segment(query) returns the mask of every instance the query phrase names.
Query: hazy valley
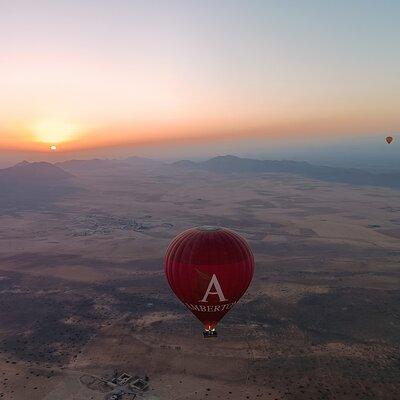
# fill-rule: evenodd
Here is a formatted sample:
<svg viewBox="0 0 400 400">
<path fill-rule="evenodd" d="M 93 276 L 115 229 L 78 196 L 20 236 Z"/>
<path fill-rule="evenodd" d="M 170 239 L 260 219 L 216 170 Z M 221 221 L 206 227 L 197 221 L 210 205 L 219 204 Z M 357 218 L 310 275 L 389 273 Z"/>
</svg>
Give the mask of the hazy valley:
<svg viewBox="0 0 400 400">
<path fill-rule="evenodd" d="M 0 172 L 0 399 L 58 400 L 105 399 L 108 393 L 85 383 L 85 375 L 109 376 L 116 370 L 149 377 L 150 388 L 141 395 L 148 399 L 397 399 L 400 386 L 400 194 L 396 172 L 384 176 L 358 170 L 315 166 L 305 163 L 248 161 L 229 156 L 198 163 L 188 161 L 166 164 L 143 159 L 72 161 L 55 164 L 24 163 Z M 208 224 L 221 225 L 237 231 L 247 239 L 256 257 L 255 277 L 247 294 L 220 324 L 218 340 L 203 340 L 201 324 L 175 299 L 164 277 L 163 256 L 169 241 L 185 228 Z"/>
</svg>

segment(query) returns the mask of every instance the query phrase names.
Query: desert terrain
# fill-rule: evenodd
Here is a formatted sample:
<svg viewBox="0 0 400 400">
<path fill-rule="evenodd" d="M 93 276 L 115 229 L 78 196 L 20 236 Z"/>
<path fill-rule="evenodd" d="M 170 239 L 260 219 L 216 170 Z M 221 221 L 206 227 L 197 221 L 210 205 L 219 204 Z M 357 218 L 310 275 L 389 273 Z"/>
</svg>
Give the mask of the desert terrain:
<svg viewBox="0 0 400 400">
<path fill-rule="evenodd" d="M 399 399 L 400 385 L 400 191 L 390 188 L 321 181 L 287 173 L 222 173 L 134 160 L 130 162 L 67 162 L 56 165 L 68 174 L 68 190 L 53 190 L 52 184 L 35 194 L 33 204 L 29 203 L 31 186 L 20 185 L 14 199 L 7 189 L 7 200 L 0 207 L 0 398 L 7 400 L 97 400 L 109 398 L 107 391 L 86 383 L 84 376 L 106 377 L 124 372 L 149 379 L 149 388 L 136 396 L 151 400 L 242 399 L 280 400 L 285 399 Z M 246 238 L 254 252 L 256 263 L 255 276 L 247 293 L 218 326 L 219 338 L 203 340 L 201 323 L 174 297 L 164 276 L 163 257 L 166 247 L 177 233 L 196 225 L 219 225 L 235 230 Z"/>
</svg>

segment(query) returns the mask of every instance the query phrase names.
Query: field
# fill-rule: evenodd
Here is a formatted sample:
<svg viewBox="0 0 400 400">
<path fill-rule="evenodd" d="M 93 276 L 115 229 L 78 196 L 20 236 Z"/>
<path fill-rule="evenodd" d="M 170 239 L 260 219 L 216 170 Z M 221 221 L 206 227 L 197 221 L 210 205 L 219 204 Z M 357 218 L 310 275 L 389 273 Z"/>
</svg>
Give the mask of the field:
<svg viewBox="0 0 400 400">
<path fill-rule="evenodd" d="M 0 398 L 7 400 L 64 400 L 105 399 L 105 393 L 87 388 L 79 379 L 84 374 L 107 376 L 115 369 L 150 377 L 150 388 L 142 396 L 148 399 L 269 399 L 398 399 L 400 383 L 400 190 L 324 182 L 281 173 L 222 174 L 154 164 L 137 166 L 122 164 L 97 168 L 64 168 L 74 175 L 74 183 L 80 189 L 43 199 L 42 206 L 3 209 L 0 214 Z M 256 270 L 252 285 L 241 301 L 220 323 L 218 340 L 203 340 L 201 324 L 174 297 L 164 277 L 163 256 L 169 241 L 181 231 L 195 225 L 221 225 L 237 231 L 247 239 L 255 254 Z"/>
</svg>

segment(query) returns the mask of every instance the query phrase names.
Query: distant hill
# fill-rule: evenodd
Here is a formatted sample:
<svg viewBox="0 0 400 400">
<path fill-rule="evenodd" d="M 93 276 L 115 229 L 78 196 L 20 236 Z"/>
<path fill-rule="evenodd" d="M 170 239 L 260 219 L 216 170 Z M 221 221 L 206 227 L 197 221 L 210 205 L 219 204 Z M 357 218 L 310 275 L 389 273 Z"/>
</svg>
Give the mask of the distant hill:
<svg viewBox="0 0 400 400">
<path fill-rule="evenodd" d="M 0 214 L 12 211 L 37 210 L 47 210 L 52 207 L 55 201 L 77 189 L 76 185 L 73 181 L 74 176 L 68 172 L 50 163 L 44 162 L 35 162 L 31 163 L 24 161 L 12 167 L 4 169 L 0 169 Z"/>
<path fill-rule="evenodd" d="M 0 169 L 0 183 L 17 183 L 38 184 L 43 183 L 47 184 L 64 182 L 73 177 L 73 175 L 57 166 L 47 162 L 34 162 L 30 163 L 26 161 L 21 162 L 15 165 L 15 166 L 4 169 Z"/>
<path fill-rule="evenodd" d="M 307 162 L 289 161 L 284 160 L 280 161 L 274 160 L 259 160 L 239 157 L 230 155 L 220 156 L 201 162 L 195 162 L 184 160 L 173 163 L 176 167 L 206 170 L 214 172 L 225 173 L 266 173 L 270 172 L 295 174 L 323 181 L 339 182 L 360 185 L 365 185 L 382 186 L 396 188 L 400 188 L 400 173 L 396 172 L 375 174 L 371 172 L 359 169 L 351 168 L 344 168 L 314 165 Z"/>
<path fill-rule="evenodd" d="M 193 161 L 189 160 L 181 160 L 171 164 L 172 166 L 186 168 L 200 169 L 202 168 L 204 164 L 202 163 L 197 163 Z"/>
<path fill-rule="evenodd" d="M 64 169 L 73 173 L 94 172 L 99 170 L 110 169 L 130 168 L 134 167 L 141 168 L 151 167 L 159 165 L 160 163 L 151 159 L 134 156 L 123 159 L 92 159 L 70 160 L 62 162 L 56 163 L 56 166 L 60 167 Z"/>
<path fill-rule="evenodd" d="M 56 163 L 56 166 L 60 167 L 68 171 L 75 172 L 90 171 L 103 169 L 108 168 L 124 167 L 128 167 L 129 165 L 121 160 L 109 159 L 90 159 L 86 160 L 70 160 L 62 162 Z"/>
<path fill-rule="evenodd" d="M 123 161 L 130 163 L 131 165 L 142 166 L 144 167 L 149 166 L 156 166 L 162 164 L 160 161 L 158 161 L 148 158 L 136 156 L 132 156 L 124 159 Z"/>
</svg>

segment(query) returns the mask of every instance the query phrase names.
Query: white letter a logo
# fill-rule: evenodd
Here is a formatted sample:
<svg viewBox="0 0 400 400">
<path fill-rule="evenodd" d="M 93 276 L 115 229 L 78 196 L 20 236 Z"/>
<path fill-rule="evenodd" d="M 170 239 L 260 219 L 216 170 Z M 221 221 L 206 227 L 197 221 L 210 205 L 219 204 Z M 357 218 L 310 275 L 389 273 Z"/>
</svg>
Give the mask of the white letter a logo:
<svg viewBox="0 0 400 400">
<path fill-rule="evenodd" d="M 200 302 L 207 302 L 207 299 L 210 294 L 217 294 L 219 298 L 219 301 L 227 301 L 227 299 L 225 298 L 220 285 L 217 278 L 215 274 L 213 274 L 205 294 L 203 298 Z M 213 285 L 216 291 L 212 292 L 211 291 Z"/>
</svg>

